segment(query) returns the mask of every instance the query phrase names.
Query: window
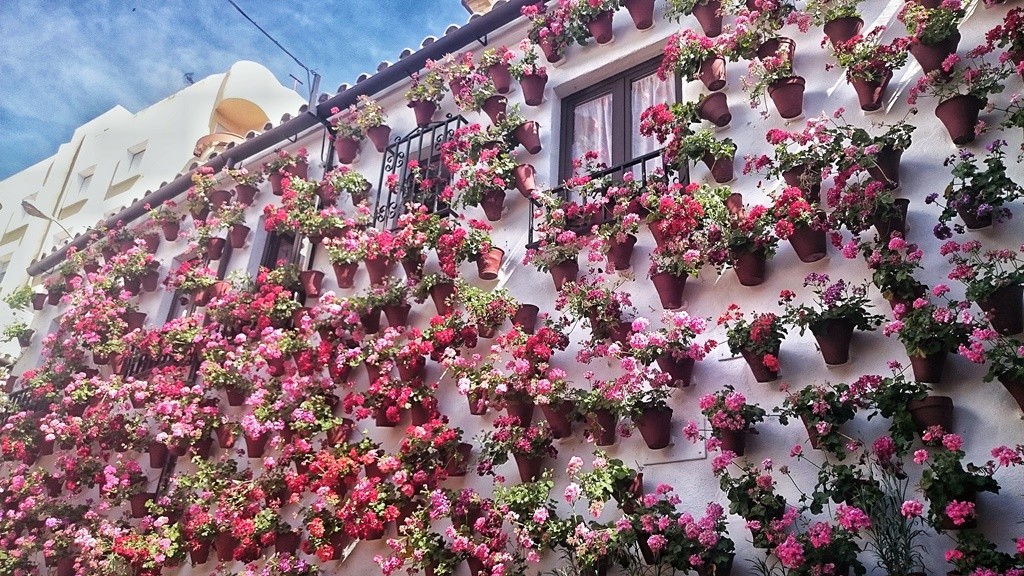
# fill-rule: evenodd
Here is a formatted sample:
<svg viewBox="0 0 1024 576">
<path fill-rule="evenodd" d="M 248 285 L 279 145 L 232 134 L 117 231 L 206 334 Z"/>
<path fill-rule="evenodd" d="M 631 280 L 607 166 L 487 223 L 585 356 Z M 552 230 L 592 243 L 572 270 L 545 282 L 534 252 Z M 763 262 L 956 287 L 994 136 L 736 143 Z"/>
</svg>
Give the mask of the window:
<svg viewBox="0 0 1024 576">
<path fill-rule="evenodd" d="M 3 280 L 5 278 L 9 268 L 10 264 L 10 257 L 0 261 L 0 284 Z"/>
<path fill-rule="evenodd" d="M 149 141 L 145 141 L 128 148 L 126 152 L 126 159 L 118 170 L 119 174 L 118 179 L 122 181 L 141 173 L 141 165 Z"/>
<path fill-rule="evenodd" d="M 84 195 L 87 191 L 91 183 L 93 177 L 93 173 L 89 172 L 88 174 L 79 174 L 79 180 L 78 195 Z"/>
<path fill-rule="evenodd" d="M 130 153 L 130 157 L 129 162 L 127 169 L 127 174 L 132 175 L 138 173 L 145 150 L 144 149 L 137 152 Z"/>
<path fill-rule="evenodd" d="M 651 105 L 677 101 L 682 86 L 678 78 L 663 82 L 655 74 L 661 59 L 655 59 L 593 85 L 564 99 L 562 106 L 562 157 L 560 161 L 560 173 L 563 179 L 572 175 L 572 160 L 591 150 L 598 151 L 599 161 L 609 166 L 618 166 L 644 154 L 656 150 L 659 146 L 655 139 L 639 135 L 639 120 L 643 111 Z"/>
</svg>

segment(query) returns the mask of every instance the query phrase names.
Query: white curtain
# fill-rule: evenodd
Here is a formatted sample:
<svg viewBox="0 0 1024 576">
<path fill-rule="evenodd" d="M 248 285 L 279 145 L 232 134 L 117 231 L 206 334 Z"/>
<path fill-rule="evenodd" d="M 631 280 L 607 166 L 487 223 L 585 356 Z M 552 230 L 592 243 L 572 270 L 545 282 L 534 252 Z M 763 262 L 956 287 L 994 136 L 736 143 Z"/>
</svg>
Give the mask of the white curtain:
<svg viewBox="0 0 1024 576">
<path fill-rule="evenodd" d="M 573 159 L 582 158 L 586 152 L 593 150 L 598 153 L 598 161 L 611 166 L 612 140 L 612 122 L 613 98 L 611 94 L 607 94 L 593 100 L 577 105 L 574 111 L 574 116 L 572 154 Z"/>
<path fill-rule="evenodd" d="M 655 73 L 633 81 L 631 89 L 632 104 L 631 133 L 631 146 L 633 158 L 638 157 L 661 147 L 655 138 L 642 136 L 639 131 L 640 117 L 647 108 L 656 104 L 674 102 L 674 86 L 672 80 L 666 81 L 660 80 Z M 661 160 L 647 162 L 649 169 L 661 165 Z M 634 173 L 639 176 L 639 168 L 635 168 Z"/>
</svg>

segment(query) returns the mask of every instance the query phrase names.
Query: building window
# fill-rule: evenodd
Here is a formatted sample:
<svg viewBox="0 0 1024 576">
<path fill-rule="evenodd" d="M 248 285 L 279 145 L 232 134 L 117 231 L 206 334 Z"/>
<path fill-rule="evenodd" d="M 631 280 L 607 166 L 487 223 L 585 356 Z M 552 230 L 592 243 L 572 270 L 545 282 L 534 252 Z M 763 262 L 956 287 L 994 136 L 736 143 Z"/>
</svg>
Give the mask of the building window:
<svg viewBox="0 0 1024 576">
<path fill-rule="evenodd" d="M 138 173 L 145 150 L 145 149 L 133 153 L 131 151 L 128 165 L 127 170 L 127 175 L 133 175 Z"/>
<path fill-rule="evenodd" d="M 655 75 L 661 59 L 655 59 L 593 85 L 564 99 L 562 105 L 562 154 L 560 160 L 560 175 L 564 178 L 571 176 L 573 159 L 582 157 L 586 152 L 592 150 L 598 152 L 598 161 L 608 166 L 618 166 L 659 148 L 657 140 L 639 135 L 640 116 L 650 105 L 677 101 L 682 88 L 678 77 L 664 82 Z"/>
<path fill-rule="evenodd" d="M 272 270 L 277 269 L 280 262 L 289 263 L 294 263 L 294 259 L 296 255 L 296 237 L 292 234 L 280 234 L 275 232 L 270 234 L 267 238 L 260 266 Z"/>
<path fill-rule="evenodd" d="M 5 278 L 9 268 L 11 259 L 8 257 L 0 262 L 0 283 L 2 283 Z"/>
<path fill-rule="evenodd" d="M 83 196 L 87 192 L 94 175 L 92 171 L 91 171 L 86 174 L 79 174 L 79 181 L 78 194 Z"/>
</svg>

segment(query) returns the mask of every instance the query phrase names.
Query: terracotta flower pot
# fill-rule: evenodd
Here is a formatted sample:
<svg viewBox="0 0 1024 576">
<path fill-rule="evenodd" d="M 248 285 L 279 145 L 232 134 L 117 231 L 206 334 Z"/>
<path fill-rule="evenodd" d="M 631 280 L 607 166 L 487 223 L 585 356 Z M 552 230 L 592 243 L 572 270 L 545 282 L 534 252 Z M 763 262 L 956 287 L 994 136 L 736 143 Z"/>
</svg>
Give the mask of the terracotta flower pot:
<svg viewBox="0 0 1024 576">
<path fill-rule="evenodd" d="M 678 360 L 668 354 L 664 354 L 656 358 L 657 363 L 662 372 L 668 374 L 671 378 L 670 385 L 676 387 L 688 387 L 691 383 L 695 362 L 694 358 L 685 358 Z"/>
<path fill-rule="evenodd" d="M 897 215 L 884 218 L 876 217 L 872 218 L 872 222 L 880 239 L 887 242 L 894 233 L 899 233 L 901 236 L 906 237 L 906 218 L 910 200 L 908 199 L 895 199 L 895 207 L 898 212 Z"/>
<path fill-rule="evenodd" d="M 258 192 L 257 188 L 252 186 L 239 184 L 235 187 L 236 201 L 242 206 L 247 207 L 252 204 Z"/>
<path fill-rule="evenodd" d="M 141 288 L 146 292 L 152 292 L 156 290 L 159 284 L 159 269 L 150 269 L 141 277 Z"/>
<path fill-rule="evenodd" d="M 812 170 L 812 168 L 805 163 L 782 172 L 783 178 L 787 185 L 800 188 L 804 197 L 810 202 L 815 203 L 819 202 L 821 185 L 820 172 L 817 168 L 813 169 L 814 176 L 808 175 L 808 170 Z"/>
<path fill-rule="evenodd" d="M 958 95 L 941 102 L 936 106 L 935 113 L 947 130 L 954 144 L 963 145 L 973 142 L 976 136 L 975 129 L 981 109 L 985 106 L 985 101 L 973 95 Z"/>
<path fill-rule="evenodd" d="M 231 449 L 234 445 L 237 439 L 237 435 L 235 430 L 232 426 L 222 425 L 216 429 L 216 434 L 219 447 L 226 450 Z"/>
<path fill-rule="evenodd" d="M 621 242 L 614 238 L 611 239 L 607 256 L 610 270 L 625 270 L 629 268 L 632 255 L 637 239 L 633 234 L 627 234 L 626 239 Z"/>
<path fill-rule="evenodd" d="M 970 207 L 965 208 L 957 207 L 956 212 L 960 217 L 967 229 L 972 230 L 979 230 L 989 228 L 993 225 L 993 218 L 991 212 L 979 215 L 976 208 Z"/>
<path fill-rule="evenodd" d="M 317 270 L 305 270 L 299 273 L 299 278 L 302 289 L 306 296 L 315 298 L 320 296 L 322 283 L 324 276 L 324 272 Z"/>
<path fill-rule="evenodd" d="M 654 12 L 654 8 L 655 4 L 654 0 L 624 0 L 623 4 L 626 8 L 635 26 L 639 30 L 647 30 L 653 26 Z"/>
<path fill-rule="evenodd" d="M 429 292 L 433 302 L 434 302 L 438 315 L 448 315 L 453 309 L 453 297 L 455 293 L 455 285 L 452 283 L 435 284 Z"/>
<path fill-rule="evenodd" d="M 726 84 L 726 62 L 723 56 L 713 56 L 704 60 L 701 64 L 699 69 L 698 78 L 705 86 L 710 91 L 715 92 L 724 88 Z"/>
<path fill-rule="evenodd" d="M 557 439 L 568 437 L 572 435 L 572 421 L 571 417 L 576 405 L 571 400 L 564 400 L 553 404 L 542 404 L 541 409 L 551 429 L 553 437 Z"/>
<path fill-rule="evenodd" d="M 429 101 L 414 101 L 407 104 L 413 109 L 416 121 L 418 127 L 424 127 L 430 124 L 437 107 L 436 103 Z"/>
<path fill-rule="evenodd" d="M 756 56 L 762 60 L 769 57 L 778 56 L 783 59 L 792 62 L 795 57 L 796 44 L 793 39 L 786 37 L 775 37 L 765 41 L 756 49 Z"/>
<path fill-rule="evenodd" d="M 46 303 L 47 299 L 47 293 L 33 293 L 31 300 L 33 310 L 37 311 L 42 310 Z"/>
<path fill-rule="evenodd" d="M 394 265 L 394 261 L 389 258 L 377 257 L 367 257 L 365 260 L 366 268 L 372 285 L 377 286 L 381 285 L 388 277 Z"/>
<path fill-rule="evenodd" d="M 244 247 L 251 228 L 243 224 L 234 224 L 229 231 L 229 241 L 233 249 L 240 249 Z"/>
<path fill-rule="evenodd" d="M 706 36 L 712 38 L 719 36 L 722 32 L 723 17 L 721 13 L 721 4 L 720 0 L 709 0 L 709 1 L 696 3 L 693 8 L 692 13 L 697 20 Z"/>
<path fill-rule="evenodd" d="M 501 220 L 504 205 L 504 201 L 506 196 L 506 191 L 499 189 L 493 189 L 485 193 L 482 197 L 480 205 L 484 212 L 487 219 L 492 222 Z"/>
<path fill-rule="evenodd" d="M 506 115 L 508 101 L 506 97 L 500 94 L 489 97 L 482 105 L 482 111 L 487 114 L 492 124 L 495 125 L 503 121 Z"/>
<path fill-rule="evenodd" d="M 527 106 L 538 106 L 543 102 L 544 92 L 548 78 L 547 73 L 542 74 L 530 74 L 524 75 L 520 82 L 522 88 L 524 101 Z"/>
<path fill-rule="evenodd" d="M 729 109 L 727 95 L 723 92 L 715 92 L 706 96 L 700 100 L 697 110 L 699 117 L 710 122 L 719 128 L 727 126 L 731 121 L 732 115 Z"/>
<path fill-rule="evenodd" d="M 180 222 L 161 222 L 161 227 L 165 240 L 172 242 L 177 240 L 180 232 Z"/>
<path fill-rule="evenodd" d="M 663 309 L 668 310 L 675 310 L 682 307 L 684 289 L 687 279 L 686 275 L 680 276 L 667 272 L 659 272 L 651 275 L 651 279 L 655 287 Z"/>
<path fill-rule="evenodd" d="M 740 284 L 746 286 L 757 286 L 764 282 L 766 275 L 766 259 L 763 252 L 757 251 L 745 250 L 733 253 L 733 266 Z"/>
<path fill-rule="evenodd" d="M 155 440 L 148 442 L 147 449 L 149 460 L 149 467 L 158 469 L 163 468 L 166 464 L 168 459 L 169 453 L 167 446 L 163 443 Z"/>
<path fill-rule="evenodd" d="M 614 11 L 606 11 L 601 13 L 593 20 L 586 23 L 586 27 L 595 40 L 598 45 L 607 44 L 613 40 L 613 21 Z"/>
<path fill-rule="evenodd" d="M 380 328 L 380 324 L 381 308 L 374 307 L 366 311 L 365 311 L 360 314 L 360 322 L 364 330 L 368 334 L 375 334 L 379 332 Z"/>
<path fill-rule="evenodd" d="M 529 164 L 519 164 L 514 170 L 516 188 L 522 196 L 528 199 L 532 197 L 533 193 L 538 189 L 535 181 L 535 176 L 536 172 L 533 166 Z"/>
<path fill-rule="evenodd" d="M 824 24 L 824 33 L 834 47 L 851 39 L 859 34 L 864 22 L 861 18 L 854 16 L 833 19 Z"/>
<path fill-rule="evenodd" d="M 281 170 L 284 174 L 292 176 L 301 179 L 308 179 L 308 162 L 301 160 L 293 164 L 284 166 Z"/>
<path fill-rule="evenodd" d="M 423 267 L 426 260 L 426 255 L 421 253 L 407 255 L 401 262 L 402 267 L 406 275 L 407 279 L 416 282 L 423 278 Z"/>
<path fill-rule="evenodd" d="M 769 86 L 767 91 L 780 115 L 784 119 L 790 119 L 800 117 L 803 113 L 803 101 L 805 85 L 805 79 L 796 75 L 773 83 Z"/>
<path fill-rule="evenodd" d="M 719 430 L 719 435 L 721 442 L 721 449 L 723 452 L 728 451 L 733 453 L 738 456 L 743 456 L 745 453 L 746 438 L 747 436 L 746 431 L 728 430 Z"/>
<path fill-rule="evenodd" d="M 1005 388 L 1016 402 L 1019 408 L 1024 412 L 1024 380 L 1001 377 L 1000 376 L 999 381 Z"/>
<path fill-rule="evenodd" d="M 907 406 L 917 430 L 922 433 L 931 426 L 941 426 L 944 431 L 949 432 L 953 431 L 953 414 L 954 404 L 952 398 L 945 396 L 936 396 L 930 395 L 921 400 L 911 400 L 907 402 Z"/>
<path fill-rule="evenodd" d="M 374 409 L 374 414 L 375 424 L 377 427 L 392 428 L 397 426 L 400 419 L 393 419 L 388 416 L 388 407 L 381 406 Z"/>
<path fill-rule="evenodd" d="M 514 453 L 514 456 L 520 476 L 522 482 L 526 483 L 535 481 L 539 479 L 542 473 L 545 459 L 544 455 L 538 455 Z"/>
<path fill-rule="evenodd" d="M 764 363 L 762 355 L 743 349 L 741 353 L 751 370 L 757 382 L 764 383 L 776 381 L 779 377 L 779 372 L 768 368 Z M 773 355 L 778 357 L 778 350 L 776 350 Z"/>
<path fill-rule="evenodd" d="M 563 52 L 564 46 L 558 43 L 555 39 L 550 36 L 541 39 L 538 43 L 545 57 L 545 60 L 550 64 L 555 64 L 563 60 L 565 56 Z"/>
<path fill-rule="evenodd" d="M 428 422 L 438 414 L 435 408 L 424 403 L 414 403 L 409 410 L 410 414 L 411 425 L 416 426 L 422 426 Z M 403 380 L 408 381 L 405 377 Z"/>
<path fill-rule="evenodd" d="M 406 303 L 402 304 L 391 304 L 385 305 L 382 309 L 390 327 L 395 327 L 408 326 L 408 320 L 411 309 L 411 304 Z"/>
<path fill-rule="evenodd" d="M 147 512 L 146 504 L 155 498 L 155 494 L 151 492 L 140 492 L 129 497 L 130 507 L 132 517 L 137 519 L 146 516 Z"/>
<path fill-rule="evenodd" d="M 994 330 L 1003 336 L 1011 336 L 1024 333 L 1024 305 L 1022 305 L 1022 297 L 1024 297 L 1024 286 L 1016 285 L 1007 285 L 999 288 L 988 298 L 979 300 L 978 304 L 986 312 Z"/>
<path fill-rule="evenodd" d="M 816 340 L 827 365 L 843 365 L 849 361 L 849 350 L 855 325 L 851 320 L 843 318 L 825 320 L 810 326 L 811 331 Z"/>
<path fill-rule="evenodd" d="M 220 533 L 215 539 L 214 546 L 217 552 L 217 559 L 221 562 L 230 562 L 233 558 L 234 552 L 239 544 L 238 540 L 228 531 Z"/>
<path fill-rule="evenodd" d="M 549 271 L 552 277 L 556 291 L 560 291 L 565 282 L 575 282 L 579 272 L 579 265 L 577 260 L 568 260 L 563 262 L 550 266 Z"/>
<path fill-rule="evenodd" d="M 214 237 L 209 239 L 206 249 L 207 257 L 211 260 L 218 260 L 222 257 L 226 243 L 226 239 L 217 237 Z"/>
<path fill-rule="evenodd" d="M 270 439 L 270 435 L 267 431 L 258 436 L 254 437 L 247 433 L 244 435 L 246 446 L 246 453 L 249 458 L 262 458 L 266 450 L 266 446 Z"/>
<path fill-rule="evenodd" d="M 527 121 L 515 128 L 513 132 L 513 136 L 517 142 L 523 146 L 529 154 L 536 154 L 542 150 L 539 132 L 539 124 L 534 121 Z"/>
<path fill-rule="evenodd" d="M 538 313 L 540 308 L 532 304 L 520 304 L 512 318 L 512 323 L 519 326 L 524 333 L 532 335 L 535 331 Z"/>
<path fill-rule="evenodd" d="M 486 389 L 481 391 L 470 391 L 467 395 L 467 399 L 471 416 L 472 415 L 483 415 L 487 413 L 488 409 L 487 401 L 488 397 Z"/>
<path fill-rule="evenodd" d="M 801 414 L 801 420 L 804 426 L 809 439 L 809 443 L 812 449 L 820 449 L 820 434 L 815 425 L 808 422 L 805 416 Z"/>
<path fill-rule="evenodd" d="M 722 157 L 713 157 L 706 153 L 703 158 L 704 163 L 709 169 L 713 179 L 716 183 L 721 184 L 731 182 L 734 178 L 734 156 Z"/>
<path fill-rule="evenodd" d="M 943 351 L 925 356 L 921 356 L 913 355 L 909 356 L 915 380 L 919 382 L 930 383 L 936 384 L 940 382 L 948 352 L 944 350 Z"/>
<path fill-rule="evenodd" d="M 825 230 L 817 230 L 808 226 L 801 225 L 794 228 L 793 234 L 789 236 L 789 241 L 801 261 L 807 263 L 815 262 L 824 258 L 827 254 L 827 238 Z"/>
<path fill-rule="evenodd" d="M 201 565 L 207 563 L 209 560 L 209 556 L 211 544 L 210 542 L 198 542 L 195 547 L 191 547 L 189 550 L 190 561 L 193 566 Z"/>
<path fill-rule="evenodd" d="M 852 85 L 857 95 L 859 104 L 862 111 L 869 112 L 874 112 L 881 108 L 886 89 L 893 75 L 892 70 L 887 70 L 885 76 L 878 80 L 866 80 L 859 78 L 848 78 L 848 82 Z"/>
<path fill-rule="evenodd" d="M 510 91 L 511 85 L 511 75 L 509 65 L 505 64 L 496 64 L 487 68 L 485 72 L 492 81 L 496 90 L 500 94 L 506 94 Z"/>
<path fill-rule="evenodd" d="M 449 476 L 456 477 L 461 477 L 465 476 L 468 470 L 468 466 L 472 453 L 472 444 L 462 442 L 457 445 L 456 452 L 446 465 L 446 471 Z"/>
<path fill-rule="evenodd" d="M 671 423 L 673 412 L 671 408 L 666 407 L 665 409 L 648 409 L 643 412 L 640 417 L 636 420 L 636 424 L 643 438 L 649 449 L 655 450 L 664 448 L 669 445 L 671 438 Z"/>
<path fill-rule="evenodd" d="M 618 416 L 607 409 L 596 409 L 593 414 L 593 418 L 591 422 L 594 426 L 591 432 L 594 438 L 594 441 L 597 446 L 609 446 L 615 444 L 617 436 L 617 428 Z"/>
<path fill-rule="evenodd" d="M 277 532 L 275 539 L 275 551 L 279 554 L 285 554 L 294 555 L 298 549 L 300 541 L 300 537 L 298 533 L 291 530 L 281 532 Z"/>
<path fill-rule="evenodd" d="M 504 254 L 504 250 L 492 246 L 490 251 L 484 254 L 480 254 L 477 259 L 478 275 L 480 279 L 489 281 L 496 280 L 499 272 Z"/>
<path fill-rule="evenodd" d="M 337 155 L 338 163 L 347 165 L 354 162 L 360 150 L 360 142 L 356 138 L 350 137 L 339 137 L 334 139 L 333 144 L 334 149 Z"/>
<path fill-rule="evenodd" d="M 524 427 L 528 427 L 532 424 L 534 412 L 534 402 L 531 400 L 520 400 L 513 399 L 505 401 L 505 410 L 509 417 L 518 418 L 520 425 Z"/>
<path fill-rule="evenodd" d="M 901 158 L 904 151 L 890 146 L 886 145 L 873 157 L 875 165 L 868 168 L 867 171 L 872 178 L 884 184 L 890 189 L 894 189 L 899 187 L 899 170 Z M 902 200 L 909 201 L 905 199 L 899 199 L 895 201 L 898 203 Z"/>
<path fill-rule="evenodd" d="M 379 153 L 383 153 L 386 149 L 389 142 L 391 129 L 389 125 L 381 125 L 370 128 L 366 130 L 366 135 Z"/>
<path fill-rule="evenodd" d="M 336 276 L 336 282 L 339 289 L 351 289 L 354 285 L 354 280 L 358 267 L 358 262 L 353 262 L 351 263 L 333 264 L 332 266 Z"/>
<path fill-rule="evenodd" d="M 931 44 L 927 44 L 915 41 L 911 42 L 909 50 L 921 67 L 924 74 L 941 69 L 943 61 L 950 55 L 956 52 L 961 38 L 960 32 L 955 32 L 953 35 L 937 43 Z"/>
</svg>

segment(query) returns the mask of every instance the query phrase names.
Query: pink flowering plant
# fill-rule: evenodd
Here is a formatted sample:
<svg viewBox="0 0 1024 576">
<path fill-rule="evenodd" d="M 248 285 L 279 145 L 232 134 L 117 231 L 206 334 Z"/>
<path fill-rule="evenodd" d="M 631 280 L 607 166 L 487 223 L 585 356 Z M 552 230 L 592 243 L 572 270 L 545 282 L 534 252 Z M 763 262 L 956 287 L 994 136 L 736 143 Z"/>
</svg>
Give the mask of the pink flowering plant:
<svg viewBox="0 0 1024 576">
<path fill-rule="evenodd" d="M 776 489 L 776 481 L 771 472 L 772 461 L 766 460 L 759 466 L 748 464 L 739 465 L 732 463 L 736 455 L 727 451 L 714 458 L 711 469 L 719 478 L 720 488 L 729 500 L 729 512 L 743 518 L 752 535 L 754 545 L 760 547 L 768 547 L 781 542 L 779 535 L 784 527 L 792 523 L 795 510 L 788 508 L 787 501 Z M 737 471 L 730 471 L 730 466 L 735 467 Z"/>
<path fill-rule="evenodd" d="M 494 421 L 494 430 L 484 431 L 479 438 L 480 454 L 477 466 L 477 473 L 482 476 L 495 474 L 494 467 L 507 463 L 511 454 L 534 457 L 557 458 L 557 450 L 554 446 L 550 428 L 545 421 L 528 427 L 522 426 L 517 417 L 500 417 Z"/>
<path fill-rule="evenodd" d="M 790 420 L 802 420 L 814 446 L 831 454 L 841 461 L 848 455 L 850 446 L 859 446 L 859 441 L 843 433 L 840 428 L 845 423 L 854 419 L 860 406 L 860 400 L 851 394 L 849 384 L 815 384 L 804 388 L 797 392 L 789 392 L 781 407 L 776 410 L 780 423 L 787 425 Z"/>
<path fill-rule="evenodd" d="M 921 96 L 934 96 L 940 103 L 957 96 L 970 96 L 986 104 L 990 96 L 1002 92 L 1004 88 L 1003 84 L 1012 72 L 1011 68 L 983 60 L 977 49 L 968 53 L 965 59 L 954 53 L 943 61 L 941 67 L 922 76 L 911 90 L 906 101 L 913 106 Z M 979 132 L 985 128 L 983 123 L 975 127 L 975 131 Z"/>
<path fill-rule="evenodd" d="M 905 4 L 898 13 L 897 17 L 906 27 L 912 42 L 932 45 L 936 44 L 957 33 L 959 24 L 967 13 L 960 0 L 944 0 L 938 7 L 929 8 L 921 4 Z"/>
<path fill-rule="evenodd" d="M 717 44 L 717 40 L 700 34 L 689 28 L 686 28 L 670 36 L 663 50 L 662 60 L 657 73 L 660 79 L 664 81 L 676 74 L 687 80 L 695 80 L 704 61 L 717 55 L 720 50 Z"/>
<path fill-rule="evenodd" d="M 824 323 L 833 320 L 846 320 L 852 323 L 857 330 L 872 331 L 883 321 L 883 317 L 869 312 L 869 300 L 867 296 L 867 284 L 851 285 L 842 279 L 832 282 L 827 274 L 811 273 L 804 280 L 804 288 L 810 288 L 814 294 L 812 305 L 795 304 L 796 294 L 789 290 L 782 290 L 779 303 L 785 308 L 785 319 L 793 325 L 799 327 L 802 335 L 804 329 L 809 328 L 813 332 L 824 329 Z"/>
<path fill-rule="evenodd" d="M 703 360 L 709 352 L 718 346 L 717 340 L 709 339 L 698 343 L 697 338 L 707 330 L 707 319 L 691 315 L 685 311 L 664 311 L 661 319 L 663 326 L 655 330 L 650 330 L 650 321 L 642 317 L 635 319 L 631 326 L 632 332 L 627 353 L 638 361 L 645 365 L 651 365 L 658 357 L 669 356 L 675 360 L 692 359 L 698 361 Z"/>
<path fill-rule="evenodd" d="M 791 58 L 774 55 L 762 59 L 758 58 L 750 61 L 747 72 L 741 79 L 741 86 L 748 95 L 751 108 L 763 107 L 762 115 L 767 117 L 768 113 L 767 108 L 768 90 L 771 85 L 795 75 Z"/>
<path fill-rule="evenodd" d="M 772 312 L 754 313 L 751 320 L 747 319 L 738 305 L 731 303 L 726 312 L 721 315 L 717 322 L 719 326 L 724 326 L 727 331 L 727 343 L 732 353 L 737 354 L 747 351 L 760 357 L 765 366 L 771 370 L 778 370 L 778 355 L 781 344 L 787 332 L 786 324 L 783 318 Z"/>
<path fill-rule="evenodd" d="M 566 282 L 555 301 L 556 309 L 562 311 L 575 320 L 588 319 L 592 333 L 592 338 L 596 341 L 610 337 L 614 328 L 627 319 L 623 316 L 630 313 L 632 306 L 628 292 L 620 289 L 622 282 L 606 283 L 602 277 L 596 276 L 592 279 L 582 278 L 575 282 Z"/>
<path fill-rule="evenodd" d="M 915 278 L 915 272 L 923 268 L 920 263 L 925 253 L 915 244 L 908 243 L 900 234 L 895 234 L 886 242 L 863 242 L 858 246 L 872 272 L 872 282 L 891 303 L 895 299 L 911 302 L 925 292 L 925 286 Z"/>
<path fill-rule="evenodd" d="M 889 74 L 903 66 L 907 61 L 910 39 L 903 37 L 897 38 L 887 44 L 883 44 L 881 38 L 887 28 L 878 25 L 866 34 L 859 34 L 844 42 L 833 44 L 833 55 L 839 67 L 844 68 L 847 80 L 851 81 L 856 79 L 872 82 L 880 82 Z M 826 69 L 832 68 L 832 64 L 826 64 Z"/>
<path fill-rule="evenodd" d="M 766 414 L 765 410 L 758 405 L 747 403 L 746 398 L 742 393 L 736 391 L 732 384 L 726 384 L 722 389 L 710 394 L 703 395 L 699 401 L 699 408 L 711 427 L 711 436 L 720 439 L 723 431 L 742 432 L 753 432 L 754 425 L 763 421 Z M 696 440 L 696 424 L 691 422 L 687 427 L 690 440 Z"/>
<path fill-rule="evenodd" d="M 996 465 L 991 461 L 981 466 L 964 462 L 963 440 L 959 435 L 943 431 L 941 427 L 935 426 L 927 430 L 922 438 L 929 450 L 921 449 L 914 452 L 914 461 L 924 467 L 921 475 L 920 488 L 929 505 L 928 520 L 935 530 L 947 530 L 950 523 L 955 527 L 963 527 L 976 518 L 975 495 L 981 492 L 998 493 L 1000 487 L 992 475 Z"/>
<path fill-rule="evenodd" d="M 908 355 L 921 357 L 946 351 L 956 351 L 960 345 L 967 344 L 969 336 L 976 325 L 976 321 L 969 309 L 970 303 L 966 301 L 955 301 L 944 297 L 949 290 L 947 286 L 939 284 L 932 289 L 932 294 L 943 299 L 944 303 L 936 304 L 926 297 L 918 297 L 909 305 L 901 303 L 893 307 L 894 320 L 884 325 L 883 332 L 886 336 L 896 336 L 904 345 Z"/>
<path fill-rule="evenodd" d="M 901 453 L 906 452 L 918 435 L 917 430 L 908 406 L 908 402 L 925 400 L 931 388 L 927 384 L 906 377 L 904 368 L 897 363 L 891 361 L 892 375 L 884 378 L 879 375 L 863 375 L 851 387 L 851 392 L 859 395 L 865 400 L 867 407 L 871 412 L 868 416 L 869 420 L 877 415 L 887 419 L 889 423 L 887 439 L 893 443 L 892 450 Z"/>
<path fill-rule="evenodd" d="M 783 240 L 789 239 L 799 229 L 809 229 L 817 231 L 827 231 L 828 223 L 823 213 L 809 202 L 800 188 L 789 186 L 774 198 L 771 210 L 774 221 L 774 230 L 777 237 Z"/>
<path fill-rule="evenodd" d="M 1001 288 L 1024 285 L 1024 244 L 1016 250 L 1006 249 L 997 249 L 983 250 L 983 244 L 975 239 L 960 243 L 949 239 L 939 250 L 942 255 L 947 256 L 952 268 L 948 275 L 949 279 L 961 282 L 966 287 L 966 297 L 973 302 L 982 302 L 991 298 Z"/>
</svg>

